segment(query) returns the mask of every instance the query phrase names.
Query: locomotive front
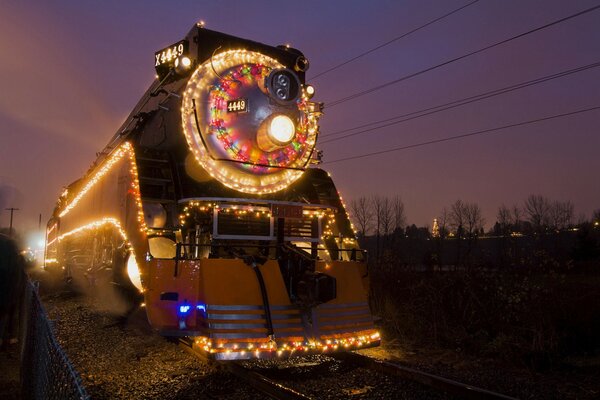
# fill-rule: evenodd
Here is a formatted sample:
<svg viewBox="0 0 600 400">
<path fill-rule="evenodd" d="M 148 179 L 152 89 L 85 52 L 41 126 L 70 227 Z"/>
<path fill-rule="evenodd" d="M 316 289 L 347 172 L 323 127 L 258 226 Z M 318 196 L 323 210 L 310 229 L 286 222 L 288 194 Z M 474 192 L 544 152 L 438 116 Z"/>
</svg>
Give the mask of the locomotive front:
<svg viewBox="0 0 600 400">
<path fill-rule="evenodd" d="M 322 104 L 311 101 L 315 88 L 304 83 L 308 62 L 302 53 L 288 46 L 273 47 L 205 29 L 198 25 L 183 40 L 155 53 L 156 80 L 85 177 L 66 188 L 48 225 L 46 263 L 60 265 L 69 276 L 85 270 L 85 276 L 99 274 L 143 296 L 150 324 L 164 335 L 192 337 L 195 345 L 214 359 L 227 360 L 271 357 L 311 352 L 340 351 L 380 344 L 368 305 L 366 264 L 342 202 L 328 173 L 314 166 L 319 162 L 315 148 Z"/>
<path fill-rule="evenodd" d="M 213 177 L 227 186 L 245 193 L 258 194 L 277 192 L 299 178 L 311 159 L 317 136 L 317 119 L 320 114 L 319 105 L 309 101 L 314 89 L 310 86 L 302 85 L 296 72 L 284 67 L 279 61 L 258 52 L 243 50 L 227 50 L 213 56 L 198 67 L 189 80 L 184 92 L 182 104 L 183 128 L 188 143 L 198 163 Z M 298 61 L 303 71 L 307 61 Z"/>
</svg>

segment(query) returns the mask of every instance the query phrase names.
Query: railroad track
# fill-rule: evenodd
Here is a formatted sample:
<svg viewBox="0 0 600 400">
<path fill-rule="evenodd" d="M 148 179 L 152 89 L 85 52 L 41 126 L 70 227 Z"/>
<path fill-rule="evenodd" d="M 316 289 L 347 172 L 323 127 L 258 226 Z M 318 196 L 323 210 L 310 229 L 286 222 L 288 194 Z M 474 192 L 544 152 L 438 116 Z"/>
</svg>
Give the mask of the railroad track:
<svg viewBox="0 0 600 400">
<path fill-rule="evenodd" d="M 515 400 L 515 398 L 432 374 L 365 356 L 352 352 L 331 354 L 329 356 L 337 360 L 355 365 L 359 367 L 418 383 L 433 389 L 459 398 L 470 399 Z M 287 400 L 305 400 L 313 398 L 251 369 L 235 362 L 219 362 L 219 366 L 236 376 L 244 380 L 255 389 L 274 399 Z M 183 339 L 179 342 L 185 350 L 206 361 L 207 359 L 204 354 L 197 350 L 187 340 Z"/>
<path fill-rule="evenodd" d="M 461 398 L 470 399 L 509 400 L 515 400 L 515 398 L 467 384 L 463 383 L 436 375 L 384 361 L 379 360 L 352 352 L 338 353 L 333 355 L 334 358 L 354 363 L 362 367 L 416 382 Z"/>
</svg>

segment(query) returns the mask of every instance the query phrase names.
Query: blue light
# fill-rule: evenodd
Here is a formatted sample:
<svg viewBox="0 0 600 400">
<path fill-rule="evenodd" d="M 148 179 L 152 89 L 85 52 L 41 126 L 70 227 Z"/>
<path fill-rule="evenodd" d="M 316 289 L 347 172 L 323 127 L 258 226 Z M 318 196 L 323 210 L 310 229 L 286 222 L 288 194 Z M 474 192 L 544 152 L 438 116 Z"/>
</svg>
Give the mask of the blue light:
<svg viewBox="0 0 600 400">
<path fill-rule="evenodd" d="M 179 311 L 181 314 L 185 314 L 189 312 L 191 308 L 191 306 L 186 304 L 187 305 L 182 305 L 179 307 Z"/>
<path fill-rule="evenodd" d="M 206 305 L 204 304 L 199 304 L 196 306 L 197 310 L 204 312 L 206 312 Z"/>
</svg>

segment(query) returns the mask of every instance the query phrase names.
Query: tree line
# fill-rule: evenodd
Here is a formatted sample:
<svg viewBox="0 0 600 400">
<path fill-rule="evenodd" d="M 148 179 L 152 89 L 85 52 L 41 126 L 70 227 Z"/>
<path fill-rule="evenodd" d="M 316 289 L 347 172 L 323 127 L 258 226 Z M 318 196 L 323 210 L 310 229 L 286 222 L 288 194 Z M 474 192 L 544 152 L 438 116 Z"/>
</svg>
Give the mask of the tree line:
<svg viewBox="0 0 600 400">
<path fill-rule="evenodd" d="M 473 238 L 484 235 L 485 220 L 482 214 L 482 210 L 478 203 L 464 201 L 459 199 L 450 205 L 443 208 L 436 218 L 437 227 L 433 228 L 434 232 L 430 231 L 428 227 L 418 228 L 414 225 L 406 226 L 407 217 L 404 204 L 398 195 L 390 197 L 376 195 L 369 197 L 362 196 L 350 202 L 350 212 L 359 237 L 374 235 L 379 237 L 393 234 L 426 229 L 429 233 L 442 238 L 450 237 L 467 238 Z M 538 234 L 554 232 L 569 229 L 587 222 L 584 216 L 580 216 L 575 222 L 575 209 L 572 202 L 552 200 L 542 195 L 532 193 L 522 203 L 509 206 L 502 204 L 498 209 L 494 226 L 488 231 L 488 235 L 503 236 L 514 234 Z M 592 216 L 591 223 L 598 225 L 600 221 L 600 209 L 596 209 Z"/>
</svg>

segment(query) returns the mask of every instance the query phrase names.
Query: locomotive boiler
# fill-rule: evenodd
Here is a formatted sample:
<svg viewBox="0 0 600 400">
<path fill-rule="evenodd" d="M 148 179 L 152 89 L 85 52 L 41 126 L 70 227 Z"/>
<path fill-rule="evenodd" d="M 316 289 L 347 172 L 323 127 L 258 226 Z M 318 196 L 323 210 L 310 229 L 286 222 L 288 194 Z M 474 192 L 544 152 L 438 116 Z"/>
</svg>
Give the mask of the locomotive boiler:
<svg viewBox="0 0 600 400">
<path fill-rule="evenodd" d="M 182 40 L 155 53 L 153 62 L 158 76 L 84 176 L 65 188 L 47 225 L 45 267 L 85 286 L 109 283 L 129 299 L 144 303 L 150 325 L 165 336 L 189 336 L 197 347 L 214 359 L 227 360 L 274 357 L 313 352 L 335 352 L 378 345 L 380 340 L 368 306 L 368 280 L 364 253 L 359 247 L 341 197 L 328 173 L 317 167 L 320 155 L 315 148 L 323 105 L 312 100 L 314 88 L 304 82 L 309 63 L 301 52 L 288 46 L 270 46 L 195 26 Z"/>
</svg>

